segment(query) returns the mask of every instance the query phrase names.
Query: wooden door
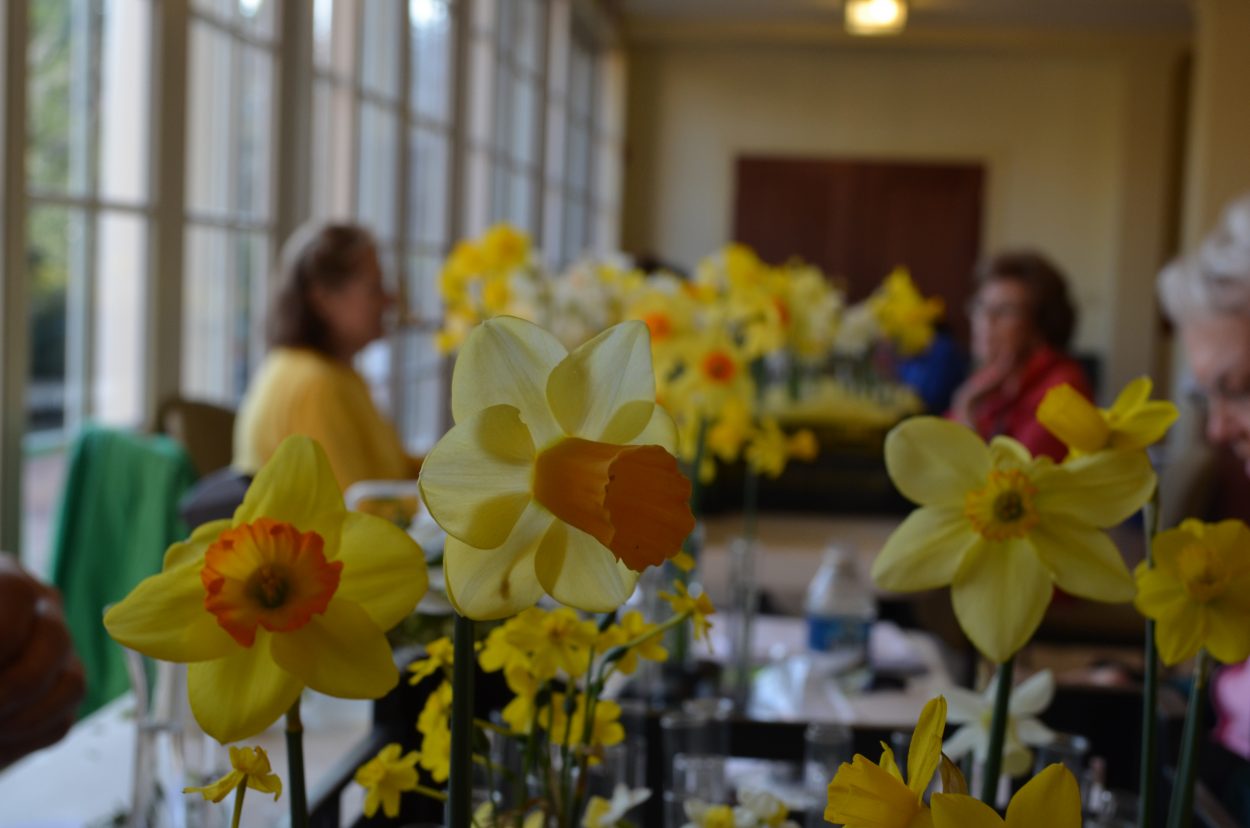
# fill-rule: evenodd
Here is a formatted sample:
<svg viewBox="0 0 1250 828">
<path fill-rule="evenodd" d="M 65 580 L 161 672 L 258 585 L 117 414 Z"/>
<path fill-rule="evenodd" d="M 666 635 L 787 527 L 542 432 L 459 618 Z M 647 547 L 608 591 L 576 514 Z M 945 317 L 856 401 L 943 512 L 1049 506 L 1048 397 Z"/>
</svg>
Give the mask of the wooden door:
<svg viewBox="0 0 1250 828">
<path fill-rule="evenodd" d="M 820 266 L 830 277 L 845 284 L 852 302 L 864 298 L 895 265 L 906 265 L 923 293 L 941 296 L 947 301 L 948 318 L 958 339 L 967 343 L 967 321 L 964 309 L 974 289 L 972 272 L 980 252 L 984 168 L 977 164 L 875 162 L 843 159 L 810 159 L 746 156 L 737 159 L 734 238 L 755 248 L 764 260 L 776 263 L 796 255 Z"/>
</svg>

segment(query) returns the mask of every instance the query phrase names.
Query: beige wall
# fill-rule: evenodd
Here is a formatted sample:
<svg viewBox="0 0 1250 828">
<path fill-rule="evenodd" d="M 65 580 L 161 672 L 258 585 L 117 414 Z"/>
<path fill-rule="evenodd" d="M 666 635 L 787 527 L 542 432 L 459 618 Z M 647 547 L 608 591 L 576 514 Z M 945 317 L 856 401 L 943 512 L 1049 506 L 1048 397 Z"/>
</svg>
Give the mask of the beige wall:
<svg viewBox="0 0 1250 828">
<path fill-rule="evenodd" d="M 1173 79 L 1181 46 L 1035 49 L 939 45 L 867 48 L 826 44 L 739 44 L 649 42 L 631 49 L 625 213 L 622 239 L 625 248 L 688 264 L 728 240 L 732 222 L 733 162 L 742 153 L 980 161 L 988 168 L 984 237 L 985 249 L 1031 244 L 1049 252 L 1071 275 L 1082 313 L 1076 344 L 1106 357 L 1109 388 L 1151 368 L 1155 323 L 1151 284 L 1167 235 L 1170 150 L 1174 130 Z"/>
</svg>

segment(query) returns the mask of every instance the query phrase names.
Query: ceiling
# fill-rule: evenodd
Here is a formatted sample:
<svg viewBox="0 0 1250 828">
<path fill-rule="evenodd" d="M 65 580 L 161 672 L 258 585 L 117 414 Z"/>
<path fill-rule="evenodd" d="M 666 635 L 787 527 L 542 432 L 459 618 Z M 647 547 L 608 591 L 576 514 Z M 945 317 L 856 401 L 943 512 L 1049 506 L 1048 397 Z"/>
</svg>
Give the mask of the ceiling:
<svg viewBox="0 0 1250 828">
<path fill-rule="evenodd" d="M 970 28 L 1024 28 L 1086 30 L 1138 31 L 1188 29 L 1193 23 L 1188 0 L 911 0 L 908 28 L 916 30 L 944 30 Z M 628 22 L 693 22 L 697 17 L 714 23 L 745 22 L 841 24 L 842 0 L 618 0 L 617 7 Z"/>
</svg>

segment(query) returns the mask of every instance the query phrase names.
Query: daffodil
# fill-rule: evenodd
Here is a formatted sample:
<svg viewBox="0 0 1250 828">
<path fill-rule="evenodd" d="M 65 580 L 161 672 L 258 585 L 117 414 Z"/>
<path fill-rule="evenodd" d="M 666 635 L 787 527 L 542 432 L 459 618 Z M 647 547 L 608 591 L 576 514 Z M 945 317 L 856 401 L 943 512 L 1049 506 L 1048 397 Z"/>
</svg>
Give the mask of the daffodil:
<svg viewBox="0 0 1250 828">
<path fill-rule="evenodd" d="M 748 790 L 739 790 L 738 797 L 741 805 L 756 818 L 758 824 L 767 828 L 798 828 L 798 824 L 789 819 L 789 809 L 784 802 L 774 795 L 764 790 Z"/>
<path fill-rule="evenodd" d="M 413 661 L 407 668 L 410 673 L 409 683 L 414 686 L 427 677 L 436 673 L 450 671 L 453 665 L 454 645 L 450 638 L 444 637 L 426 644 L 426 657 Z"/>
<path fill-rule="evenodd" d="M 1068 384 L 1059 385 L 1048 391 L 1038 408 L 1037 419 L 1043 426 L 1067 445 L 1072 457 L 1104 450 L 1141 450 L 1161 440 L 1178 416 L 1178 409 L 1169 401 L 1149 399 L 1152 388 L 1151 378 L 1143 376 L 1132 381 L 1122 390 L 1110 409 L 1099 409 Z"/>
<path fill-rule="evenodd" d="M 419 755 L 414 751 L 401 756 L 402 746 L 396 742 L 386 746 L 373 758 L 359 768 L 354 777 L 357 784 L 365 788 L 366 794 L 363 810 L 366 817 L 373 817 L 380 805 L 386 817 L 393 819 L 399 816 L 401 795 L 405 792 L 416 790 L 418 779 L 415 767 Z"/>
<path fill-rule="evenodd" d="M 504 671 L 505 680 L 514 697 L 501 712 L 501 717 L 514 734 L 528 735 L 532 730 L 536 714 L 535 699 L 543 684 L 527 667 L 510 667 Z"/>
<path fill-rule="evenodd" d="M 233 791 L 244 785 L 248 788 L 264 793 L 272 793 L 275 801 L 280 797 L 282 789 L 281 779 L 272 770 L 267 754 L 262 747 L 240 747 L 230 746 L 229 753 L 232 770 L 221 778 L 203 787 L 189 787 L 184 789 L 182 793 L 200 793 L 206 801 L 220 802 Z"/>
<path fill-rule="evenodd" d="M 443 562 L 449 597 L 461 615 L 477 619 L 504 618 L 536 603 L 544 591 L 563 604 L 592 612 L 605 612 L 617 608 L 633 591 L 639 572 L 676 554 L 694 524 L 688 505 L 690 484 L 680 472 L 673 454 L 676 432 L 672 419 L 656 403 L 647 328 L 637 321 L 617 325 L 570 353 L 553 337 L 534 324 L 502 316 L 483 323 L 467 339 L 452 374 L 451 405 L 456 425 L 434 446 L 421 468 L 420 487 L 431 516 L 449 533 Z"/>
<path fill-rule="evenodd" d="M 620 722 L 621 708 L 617 703 L 606 699 L 598 699 L 593 708 L 593 718 L 589 731 L 586 730 L 588 701 L 588 695 L 580 692 L 575 699 L 571 716 L 566 710 L 566 694 L 555 693 L 551 707 L 554 711 L 554 719 L 549 715 L 552 709 L 540 711 L 540 721 L 549 731 L 552 744 L 563 744 L 567 741 L 570 745 L 583 747 L 593 753 L 604 747 L 610 747 L 623 741 L 626 732 Z"/>
<path fill-rule="evenodd" d="M 681 828 L 753 828 L 758 820 L 746 809 L 741 807 L 735 808 L 728 805 L 711 804 L 697 799 L 685 801 L 683 808 L 688 820 Z"/>
<path fill-rule="evenodd" d="M 590 651 L 597 638 L 597 628 L 593 621 L 581 620 L 573 610 L 564 607 L 548 612 L 527 613 L 517 619 L 525 617 L 534 619 L 529 623 L 519 623 L 509 633 L 509 639 L 514 646 L 529 654 L 530 662 L 529 668 L 542 680 L 553 678 L 560 669 L 570 678 L 577 678 L 585 674 L 589 667 Z"/>
<path fill-rule="evenodd" d="M 396 685 L 399 676 L 384 633 L 406 617 L 426 590 L 427 580 L 423 553 L 405 532 L 380 518 L 348 512 L 324 451 L 311 438 L 289 437 L 257 475 L 233 518 L 205 524 L 167 551 L 162 572 L 143 581 L 105 615 L 104 624 L 111 636 L 124 646 L 161 660 L 189 663 L 188 680 L 191 709 L 205 731 L 223 743 L 245 739 L 265 729 L 294 704 L 305 686 L 329 695 L 347 698 L 379 698 Z"/>
<path fill-rule="evenodd" d="M 1110 602 L 1130 602 L 1136 589 L 1120 553 L 1102 529 L 1116 525 L 1141 508 L 1155 487 L 1155 475 L 1143 452 L 1104 452 L 1055 464 L 1047 457 L 1034 458 L 1016 440 L 997 436 L 989 446 L 965 426 L 929 416 L 906 420 L 890 432 L 885 444 L 886 464 L 892 481 L 907 498 L 921 505 L 893 533 L 872 565 L 873 580 L 884 589 L 899 591 L 925 590 L 950 585 L 954 610 L 962 628 L 980 652 L 995 662 L 1004 662 L 1027 642 L 1039 625 L 1056 585 L 1075 596 Z"/>
<path fill-rule="evenodd" d="M 622 616 L 620 623 L 609 628 L 610 638 L 601 641 L 600 650 L 606 652 L 616 646 L 623 646 L 636 641 L 616 663 L 616 669 L 623 674 L 629 675 L 636 671 L 639 658 L 659 662 L 667 660 L 668 654 L 662 643 L 662 636 L 657 633 L 658 625 L 648 623 L 639 611 L 629 611 Z"/>
<path fill-rule="evenodd" d="M 621 783 L 616 784 L 611 799 L 593 795 L 589 801 L 581 823 L 582 828 L 613 828 L 625 818 L 629 811 L 647 801 L 652 793 L 646 788 L 632 789 Z"/>
<path fill-rule="evenodd" d="M 793 435 L 787 435 L 772 417 L 764 417 L 760 422 L 746 450 L 745 455 L 748 465 L 756 472 L 775 479 L 781 475 L 790 459 L 795 458 L 809 461 L 815 457 L 816 441 L 811 432 L 804 429 L 797 432 Z"/>
<path fill-rule="evenodd" d="M 825 815 L 826 821 L 842 824 L 847 828 L 930 828 L 932 821 L 923 796 L 940 764 L 943 733 L 948 705 L 940 695 L 926 704 L 922 711 L 911 741 L 907 757 L 908 779 L 904 780 L 890 748 L 882 743 L 883 752 L 880 763 L 874 763 L 861 755 L 856 755 L 850 764 L 842 763 L 828 789 L 828 799 Z"/>
<path fill-rule="evenodd" d="M 755 396 L 755 384 L 751 377 L 748 356 L 720 324 L 707 331 L 687 338 L 680 345 L 683 369 L 670 385 L 673 401 L 691 421 L 717 419 L 725 407 L 736 403 L 750 406 Z"/>
<path fill-rule="evenodd" d="M 509 224 L 501 223 L 491 227 L 480 238 L 480 249 L 486 271 L 503 272 L 527 264 L 530 252 L 530 242 L 528 236 Z"/>
<path fill-rule="evenodd" d="M 1135 604 L 1142 614 L 1156 621 L 1156 640 L 1161 658 L 1170 666 L 1196 655 L 1203 647 L 1220 662 L 1237 663 L 1250 657 L 1250 530 L 1240 521 L 1228 520 L 1213 524 L 1187 519 L 1180 527 L 1160 533 L 1154 540 L 1154 568 L 1148 568 L 1143 562 L 1136 570 L 1138 593 Z"/>
<path fill-rule="evenodd" d="M 1012 777 L 1022 776 L 1032 768 L 1033 755 L 1030 746 L 1043 746 L 1053 741 L 1054 733 L 1036 718 L 1052 701 L 1055 687 L 1053 673 L 1044 669 L 1011 690 L 1006 735 L 1003 748 L 1002 771 Z M 988 755 L 989 735 L 997 686 L 997 676 L 981 695 L 955 686 L 947 691 L 950 723 L 963 725 L 945 742 L 944 751 L 951 759 L 956 760 L 971 752 L 978 762 L 984 763 Z"/>
<path fill-rule="evenodd" d="M 892 340 L 900 353 L 905 356 L 917 355 L 928 348 L 935 335 L 934 323 L 944 314 L 944 303 L 940 297 L 923 297 L 912 280 L 908 269 L 900 267 L 889 274 L 870 300 L 870 306 L 882 331 Z"/>
<path fill-rule="evenodd" d="M 1028 782 L 1011 798 L 1005 820 L 986 804 L 966 795 L 938 793 L 932 797 L 932 815 L 934 828 L 1030 828 L 1079 828 L 1082 824 L 1082 808 L 1079 788 L 1073 774 L 1063 766 L 1055 764 L 1048 767 Z"/>
<path fill-rule="evenodd" d="M 715 608 L 706 592 L 702 592 L 695 596 L 690 595 L 685 584 L 680 581 L 673 581 L 674 593 L 660 593 L 659 597 L 667 601 L 670 605 L 675 615 L 685 615 L 689 617 L 693 625 L 696 640 L 701 640 L 705 638 L 712 625 L 708 617 L 715 613 Z"/>
<path fill-rule="evenodd" d="M 451 739 L 450 724 L 452 705 L 452 685 L 448 682 L 443 682 L 428 698 L 418 718 L 417 727 L 423 738 L 418 760 L 422 768 L 426 770 L 436 782 L 446 781 L 449 776 Z"/>
</svg>

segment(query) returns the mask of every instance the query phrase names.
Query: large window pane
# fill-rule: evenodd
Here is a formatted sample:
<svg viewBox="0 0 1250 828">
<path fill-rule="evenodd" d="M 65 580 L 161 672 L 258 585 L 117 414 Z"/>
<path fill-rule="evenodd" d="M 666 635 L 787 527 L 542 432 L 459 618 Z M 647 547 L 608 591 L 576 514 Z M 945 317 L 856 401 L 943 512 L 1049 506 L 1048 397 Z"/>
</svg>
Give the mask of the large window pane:
<svg viewBox="0 0 1250 828">
<path fill-rule="evenodd" d="M 513 107 L 512 119 L 510 125 L 511 138 L 510 142 L 513 148 L 514 157 L 526 164 L 535 164 L 537 159 L 538 96 L 536 87 L 527 79 L 518 76 L 514 81 L 513 92 L 511 96 Z"/>
<path fill-rule="evenodd" d="M 353 116 L 354 100 L 351 88 L 318 78 L 314 82 L 313 106 L 312 161 L 311 195 L 313 212 L 317 217 L 346 219 L 352 216 L 352 184 L 354 175 L 353 152 Z"/>
<path fill-rule="evenodd" d="M 61 207 L 34 207 L 28 214 L 28 247 L 27 252 L 30 298 L 30 355 L 27 398 L 28 431 L 60 429 L 66 425 L 67 408 L 78 407 L 68 396 L 71 371 L 68 337 L 71 331 L 82 332 L 81 302 L 74 303 L 73 298 L 81 289 L 84 271 L 85 229 L 82 211 Z M 70 325 L 71 310 L 78 324 Z"/>
<path fill-rule="evenodd" d="M 263 220 L 269 216 L 270 162 L 269 149 L 271 136 L 273 59 L 269 53 L 257 48 L 240 45 L 242 74 L 240 81 L 238 148 L 238 210 L 245 217 Z"/>
<path fill-rule="evenodd" d="M 355 70 L 356 17 L 358 13 L 357 0 L 315 0 L 313 12 L 314 42 L 314 64 L 319 70 L 330 71 L 343 76 L 352 76 Z"/>
<path fill-rule="evenodd" d="M 450 118 L 452 33 L 450 12 L 445 3 L 435 0 L 409 0 L 409 14 L 411 30 L 410 85 L 415 110 L 422 115 L 445 122 Z"/>
<path fill-rule="evenodd" d="M 144 275 L 146 268 L 147 231 L 146 221 L 138 216 L 118 213 L 104 213 L 98 220 L 95 275 L 96 279 L 93 361 L 92 417 L 103 422 L 129 426 L 139 425 L 143 419 L 144 333 L 143 319 L 145 306 Z"/>
<path fill-rule="evenodd" d="M 390 99 L 398 99 L 400 92 L 400 40 L 406 28 L 403 24 L 404 7 L 403 0 L 370 0 L 362 5 L 363 21 L 361 64 L 361 76 L 363 85 L 367 90 Z"/>
<path fill-rule="evenodd" d="M 210 213 L 227 213 L 230 207 L 231 153 L 236 143 L 232 101 L 232 41 L 228 35 L 204 23 L 196 21 L 191 26 L 189 79 L 190 95 L 188 106 L 187 201 L 191 212 Z"/>
<path fill-rule="evenodd" d="M 396 237 L 397 177 L 400 127 L 397 115 L 392 111 L 367 102 L 362 102 L 360 112 L 360 151 L 359 155 L 357 215 L 381 240 L 390 241 Z"/>
<path fill-rule="evenodd" d="M 100 85 L 100 194 L 107 199 L 140 202 L 148 198 L 149 90 L 151 86 L 150 70 L 152 5 L 151 0 L 112 0 L 105 6 Z"/>
<path fill-rule="evenodd" d="M 232 304 L 233 282 L 229 264 L 229 233 L 216 228 L 192 227 L 186 232 L 183 301 L 182 385 L 184 394 L 193 398 L 229 403 L 235 402 L 231 365 L 237 350 L 233 333 Z"/>
<path fill-rule="evenodd" d="M 31 190 L 85 195 L 91 187 L 92 128 L 96 115 L 92 85 L 96 70 L 91 28 L 92 10 L 88 0 L 33 0 L 30 4 L 30 38 L 27 51 L 28 73 L 28 134 L 27 169 Z"/>
<path fill-rule="evenodd" d="M 237 0 L 236 9 L 236 18 L 242 25 L 243 30 L 255 36 L 268 40 L 272 39 L 275 34 L 277 0 Z M 296 3 L 302 0 L 291 0 Z"/>
<path fill-rule="evenodd" d="M 445 134 L 423 129 L 415 129 L 409 131 L 409 243 L 440 246 L 445 243 L 447 234 L 448 184 L 448 138 Z"/>
</svg>

